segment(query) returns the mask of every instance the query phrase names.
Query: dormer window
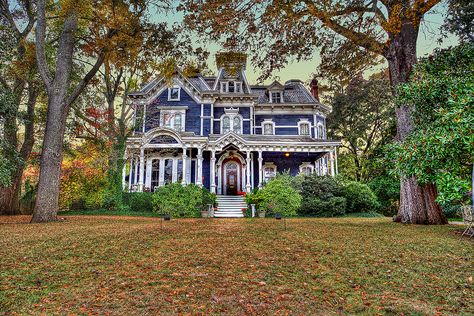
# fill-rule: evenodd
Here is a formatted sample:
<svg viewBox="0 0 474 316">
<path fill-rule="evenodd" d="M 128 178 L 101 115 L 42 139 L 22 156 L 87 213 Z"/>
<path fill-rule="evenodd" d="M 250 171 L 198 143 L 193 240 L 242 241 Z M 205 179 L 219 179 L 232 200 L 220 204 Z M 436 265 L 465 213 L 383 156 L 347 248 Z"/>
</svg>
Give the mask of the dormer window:
<svg viewBox="0 0 474 316">
<path fill-rule="evenodd" d="M 227 93 L 228 91 L 228 82 L 221 82 L 220 85 L 220 91 L 223 93 Z"/>
<path fill-rule="evenodd" d="M 282 103 L 283 100 L 282 96 L 282 92 L 280 91 L 271 91 L 270 94 L 270 103 Z"/>
<path fill-rule="evenodd" d="M 224 82 L 221 82 L 220 85 L 220 89 L 222 93 L 242 93 L 242 82 L 232 81 L 228 81 Z"/>
<path fill-rule="evenodd" d="M 310 123 L 307 121 L 300 121 L 298 124 L 299 135 L 309 136 L 310 134 Z"/>
<path fill-rule="evenodd" d="M 173 86 L 175 87 L 168 88 L 168 101 L 180 101 L 180 87 L 178 86 Z"/>
</svg>

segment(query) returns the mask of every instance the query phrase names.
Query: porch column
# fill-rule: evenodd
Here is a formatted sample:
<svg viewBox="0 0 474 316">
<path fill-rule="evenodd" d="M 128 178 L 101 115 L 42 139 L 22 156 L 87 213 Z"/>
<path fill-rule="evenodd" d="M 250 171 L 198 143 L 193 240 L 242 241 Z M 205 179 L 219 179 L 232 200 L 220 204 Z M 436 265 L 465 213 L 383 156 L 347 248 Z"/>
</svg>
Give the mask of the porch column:
<svg viewBox="0 0 474 316">
<path fill-rule="evenodd" d="M 250 174 L 251 172 L 251 152 L 249 151 L 247 151 L 246 156 L 246 190 L 248 193 L 251 192 Z"/>
<path fill-rule="evenodd" d="M 198 186 L 202 186 L 202 165 L 203 159 L 202 152 L 202 148 L 198 147 L 197 160 L 196 173 L 197 171 L 197 178 L 196 183 Z"/>
<path fill-rule="evenodd" d="M 149 188 L 150 190 L 152 189 L 151 187 L 152 169 L 152 158 L 148 157 L 146 161 L 146 169 L 145 184 L 145 188 Z"/>
<path fill-rule="evenodd" d="M 334 151 L 335 155 L 335 172 L 337 176 L 338 173 L 338 159 L 337 152 L 337 148 L 336 146 Z"/>
<path fill-rule="evenodd" d="M 143 191 L 144 179 L 144 171 L 145 166 L 144 155 L 144 148 L 141 148 L 140 151 L 140 161 L 139 170 L 140 168 L 139 174 L 138 191 L 141 192 Z"/>
<path fill-rule="evenodd" d="M 187 184 L 186 176 L 187 168 L 187 148 L 185 147 L 183 147 L 182 160 L 183 161 L 182 164 L 182 184 L 185 185 Z"/>
<path fill-rule="evenodd" d="M 216 193 L 215 174 L 215 165 L 216 163 L 215 150 L 212 150 L 211 153 L 211 161 L 210 172 L 211 182 L 210 180 L 211 193 Z"/>
<path fill-rule="evenodd" d="M 331 176 L 333 176 L 334 178 L 335 174 L 334 159 L 334 151 L 333 149 L 330 153 L 330 162 L 331 172 Z"/>
<path fill-rule="evenodd" d="M 263 162 L 262 151 L 259 151 L 258 154 L 258 187 L 261 188 L 262 188 L 263 184 L 262 182 L 263 176 Z"/>
<path fill-rule="evenodd" d="M 134 167 L 134 163 L 135 159 L 132 157 L 129 162 L 130 166 L 129 178 L 128 185 L 128 191 L 131 192 L 132 176 L 133 169 Z"/>
<path fill-rule="evenodd" d="M 138 182 L 138 168 L 139 162 L 137 156 L 134 160 L 134 179 L 133 183 L 135 186 Z"/>
<path fill-rule="evenodd" d="M 125 158 L 123 167 L 122 172 L 122 189 L 125 190 L 127 185 L 125 178 L 126 178 L 126 173 L 127 159 Z"/>
</svg>

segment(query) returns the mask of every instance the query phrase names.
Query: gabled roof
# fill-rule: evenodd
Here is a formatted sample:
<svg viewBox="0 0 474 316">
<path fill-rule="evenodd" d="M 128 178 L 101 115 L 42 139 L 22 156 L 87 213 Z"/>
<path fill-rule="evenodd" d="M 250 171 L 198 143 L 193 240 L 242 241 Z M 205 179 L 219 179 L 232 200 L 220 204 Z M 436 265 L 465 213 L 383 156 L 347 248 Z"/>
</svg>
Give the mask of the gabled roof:
<svg viewBox="0 0 474 316">
<path fill-rule="evenodd" d="M 279 82 L 275 80 L 274 82 L 267 87 L 267 90 L 271 91 L 272 90 L 284 90 L 284 86 Z"/>
</svg>

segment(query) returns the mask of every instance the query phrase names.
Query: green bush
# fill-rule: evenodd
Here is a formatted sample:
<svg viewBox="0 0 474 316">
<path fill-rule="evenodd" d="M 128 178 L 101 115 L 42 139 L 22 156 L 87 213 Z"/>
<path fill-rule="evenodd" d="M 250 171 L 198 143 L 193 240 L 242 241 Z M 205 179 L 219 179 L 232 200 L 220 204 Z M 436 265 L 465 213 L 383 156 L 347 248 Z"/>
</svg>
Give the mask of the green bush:
<svg viewBox="0 0 474 316">
<path fill-rule="evenodd" d="M 305 215 L 326 216 L 330 217 L 333 216 L 337 216 L 345 214 L 346 204 L 346 200 L 343 196 L 341 188 L 334 178 L 327 176 L 310 175 L 310 176 L 305 177 L 301 185 L 302 205 L 301 204 L 300 214 Z"/>
<path fill-rule="evenodd" d="M 323 217 L 331 217 L 340 216 L 345 214 L 346 206 L 346 198 L 338 196 L 334 196 L 323 200 L 317 197 L 311 198 L 303 198 L 302 207 L 302 214 L 307 215 L 311 215 Z"/>
<path fill-rule="evenodd" d="M 346 212 L 350 213 L 359 212 L 369 212 L 378 210 L 380 206 L 374 193 L 369 187 L 368 185 L 358 182 L 353 181 L 344 185 L 343 190 L 343 195 L 345 198 L 347 207 Z"/>
<path fill-rule="evenodd" d="M 159 214 L 169 214 L 174 217 L 179 217 L 183 215 L 185 217 L 200 217 L 202 210 L 207 210 L 207 204 L 215 204 L 215 195 L 210 193 L 204 188 L 191 184 L 184 186 L 178 182 L 160 187 L 153 195 L 152 199 L 153 211 Z"/>
<path fill-rule="evenodd" d="M 441 207 L 446 218 L 462 218 L 462 205 L 457 204 L 445 203 L 447 204 L 442 204 Z"/>
<path fill-rule="evenodd" d="M 123 193 L 123 204 L 129 207 L 131 211 L 136 212 L 152 212 L 153 208 L 152 199 L 154 195 L 150 192 L 131 192 L 129 193 Z"/>
<path fill-rule="evenodd" d="M 301 196 L 298 192 L 292 185 L 293 178 L 287 174 L 280 174 L 271 180 L 261 189 L 247 196 L 247 202 L 250 204 L 256 204 L 257 210 L 262 210 L 266 211 L 268 215 L 279 213 L 284 216 L 295 216 L 301 205 Z"/>
<path fill-rule="evenodd" d="M 371 180 L 368 184 L 371 189 L 376 195 L 380 205 L 378 212 L 386 216 L 390 216 L 396 215 L 398 211 L 400 191 L 400 182 L 398 178 L 387 176 L 380 176 Z"/>
</svg>

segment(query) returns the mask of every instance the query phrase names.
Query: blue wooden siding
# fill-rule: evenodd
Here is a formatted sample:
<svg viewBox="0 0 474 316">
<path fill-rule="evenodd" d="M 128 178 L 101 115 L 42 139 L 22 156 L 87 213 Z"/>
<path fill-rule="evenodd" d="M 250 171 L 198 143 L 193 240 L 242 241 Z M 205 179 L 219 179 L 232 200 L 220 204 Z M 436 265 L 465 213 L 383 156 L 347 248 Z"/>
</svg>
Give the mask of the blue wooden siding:
<svg viewBox="0 0 474 316">
<path fill-rule="evenodd" d="M 280 115 L 256 115 L 255 122 L 255 126 L 260 127 L 264 120 L 272 120 L 275 124 L 275 135 L 298 135 L 298 123 L 301 119 L 305 119 L 309 121 L 312 127 L 314 120 L 314 115 L 292 114 L 287 114 L 283 115 L 279 114 Z M 261 128 L 256 128 L 256 134 L 262 134 L 263 132 Z M 290 127 L 278 128 L 278 126 L 296 126 L 291 128 Z M 314 133 L 310 134 L 314 137 Z"/>
</svg>

